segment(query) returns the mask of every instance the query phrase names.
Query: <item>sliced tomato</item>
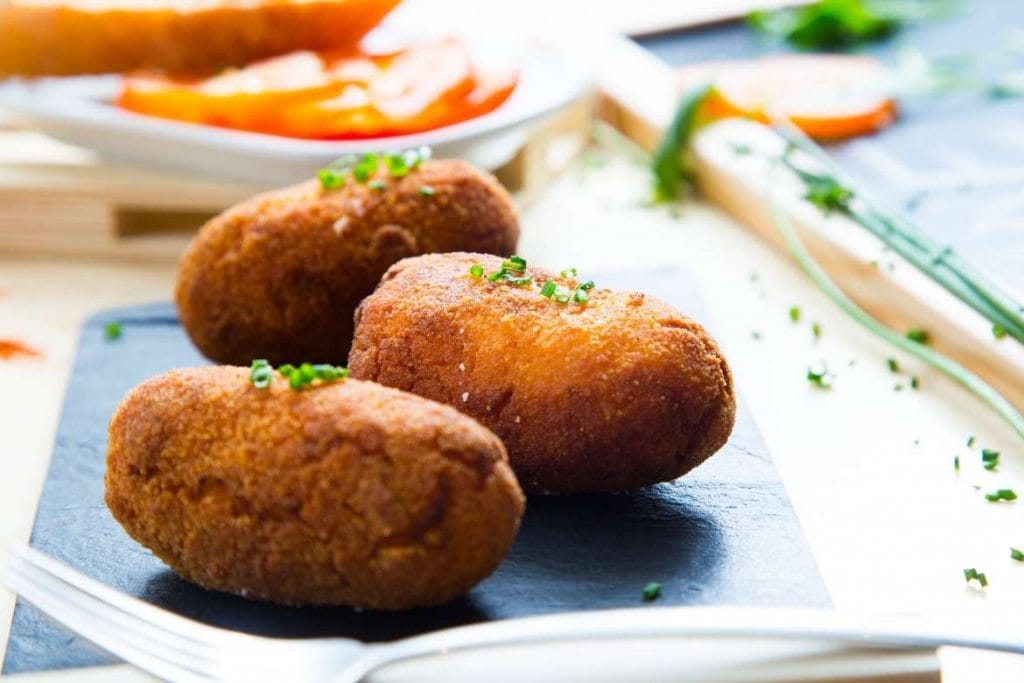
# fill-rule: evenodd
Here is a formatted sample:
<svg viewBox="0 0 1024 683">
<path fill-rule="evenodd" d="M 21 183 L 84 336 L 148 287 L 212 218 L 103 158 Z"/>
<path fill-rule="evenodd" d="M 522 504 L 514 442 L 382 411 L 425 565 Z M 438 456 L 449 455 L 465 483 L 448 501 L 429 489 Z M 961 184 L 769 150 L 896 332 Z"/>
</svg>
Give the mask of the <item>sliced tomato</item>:
<svg viewBox="0 0 1024 683">
<path fill-rule="evenodd" d="M 404 134 L 428 130 L 477 116 L 499 106 L 514 89 L 518 77 L 513 73 L 478 75 L 465 48 L 457 39 L 445 39 L 386 54 L 317 53 L 299 52 L 199 81 L 182 81 L 153 76 L 138 76 L 127 78 L 119 102 L 122 107 L 140 113 L 198 123 L 304 138 L 362 138 Z"/>
<path fill-rule="evenodd" d="M 700 82 L 711 82 L 716 86 L 706 105 L 706 114 L 713 118 L 743 116 L 766 122 L 776 116 L 785 117 L 810 136 L 820 140 L 834 140 L 872 133 L 892 123 L 897 115 L 896 102 L 885 93 L 890 76 L 885 66 L 871 57 L 842 55 L 779 55 L 755 60 L 710 63 L 687 66 L 679 69 L 679 80 L 684 87 Z"/>
</svg>

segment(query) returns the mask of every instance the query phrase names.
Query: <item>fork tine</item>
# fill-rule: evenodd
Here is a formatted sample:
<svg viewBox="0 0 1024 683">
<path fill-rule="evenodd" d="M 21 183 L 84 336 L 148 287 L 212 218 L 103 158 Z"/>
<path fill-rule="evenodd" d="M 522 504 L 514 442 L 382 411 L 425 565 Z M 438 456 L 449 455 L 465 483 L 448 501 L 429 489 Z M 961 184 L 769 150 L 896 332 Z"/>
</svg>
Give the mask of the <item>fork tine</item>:
<svg viewBox="0 0 1024 683">
<path fill-rule="evenodd" d="M 22 571 L 31 571 L 30 578 L 35 577 L 37 583 L 45 582 L 54 591 L 75 599 L 82 608 L 92 612 L 98 612 L 99 616 L 118 625 L 133 634 L 138 633 L 145 635 L 148 639 L 186 655 L 191 659 L 206 660 L 216 655 L 216 645 L 205 641 L 203 635 L 197 638 L 191 633 L 174 633 L 163 628 L 160 624 L 149 621 L 149 605 L 112 590 L 105 586 L 80 574 L 36 551 L 25 553 L 18 550 L 13 555 L 28 567 Z M 92 592 L 96 587 L 118 599 L 119 603 L 131 607 L 141 606 L 148 609 L 138 609 L 139 614 L 124 611 L 120 606 L 105 602 L 103 597 Z M 45 560 L 46 567 L 36 564 L 33 560 Z M 161 615 L 161 611 L 153 607 L 151 611 Z M 59 570 L 60 575 L 56 575 L 51 569 Z M 70 583 L 67 579 L 71 579 L 76 583 Z"/>
<path fill-rule="evenodd" d="M 212 678 L 184 667 L 177 660 L 168 660 L 145 646 L 145 640 L 139 644 L 140 636 L 125 638 L 125 628 L 114 625 L 101 614 L 87 611 L 67 595 L 47 585 L 46 580 L 17 558 L 11 557 L 5 565 L 2 574 L 3 581 L 25 599 L 73 631 L 82 635 L 103 649 L 130 663 L 167 680 L 179 683 L 208 683 Z"/>
<path fill-rule="evenodd" d="M 79 590 L 142 620 L 149 624 L 158 626 L 166 631 L 193 640 L 199 636 L 204 643 L 222 644 L 235 638 L 237 634 L 185 618 L 132 597 L 75 570 L 45 554 L 25 545 L 11 545 L 10 553 L 20 558 Z"/>
</svg>

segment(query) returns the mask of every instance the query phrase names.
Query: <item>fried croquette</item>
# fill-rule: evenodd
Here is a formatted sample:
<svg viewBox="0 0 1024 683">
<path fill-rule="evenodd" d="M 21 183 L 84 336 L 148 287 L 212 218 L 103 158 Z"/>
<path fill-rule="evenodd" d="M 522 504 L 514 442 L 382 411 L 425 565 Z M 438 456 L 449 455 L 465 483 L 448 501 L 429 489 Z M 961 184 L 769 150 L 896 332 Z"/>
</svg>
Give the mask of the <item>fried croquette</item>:
<svg viewBox="0 0 1024 683">
<path fill-rule="evenodd" d="M 127 395 L 110 421 L 105 500 L 109 508 L 127 532 L 184 578 L 208 588 L 284 604 L 343 605 L 390 610 L 442 604 L 464 593 L 496 568 L 512 543 L 525 501 L 498 438 L 472 419 L 447 406 L 371 383 L 348 380 L 293 391 L 280 375 L 264 390 L 252 385 L 246 368 L 211 367 L 170 372 L 145 382 Z"/>
<path fill-rule="evenodd" d="M 404 257 L 423 253 L 466 250 L 503 254 L 515 249 L 519 234 L 518 221 L 508 193 L 492 176 L 458 160 L 428 161 L 402 178 L 390 178 L 384 170 L 370 183 L 350 182 L 338 190 L 326 190 L 316 181 L 257 197 L 230 209 L 204 226 L 182 257 L 175 295 L 181 322 L 200 351 L 214 361 L 245 366 L 258 357 L 276 364 L 308 362 L 343 363 L 351 344 L 354 308 L 375 286 L 389 265 Z"/>
<path fill-rule="evenodd" d="M 349 365 L 353 377 L 372 380 L 454 406 L 492 429 L 503 440 L 520 483 L 529 494 L 628 490 L 676 478 L 702 463 L 726 442 L 735 420 L 735 398 L 730 370 L 714 341 L 700 325 L 653 297 L 598 288 L 582 290 L 588 302 L 564 301 L 582 282 L 530 267 L 520 280 L 490 282 L 474 265 L 489 274 L 500 271 L 502 259 L 482 254 L 457 253 L 422 256 L 403 260 L 390 268 L 375 292 L 361 303 Z"/>
</svg>

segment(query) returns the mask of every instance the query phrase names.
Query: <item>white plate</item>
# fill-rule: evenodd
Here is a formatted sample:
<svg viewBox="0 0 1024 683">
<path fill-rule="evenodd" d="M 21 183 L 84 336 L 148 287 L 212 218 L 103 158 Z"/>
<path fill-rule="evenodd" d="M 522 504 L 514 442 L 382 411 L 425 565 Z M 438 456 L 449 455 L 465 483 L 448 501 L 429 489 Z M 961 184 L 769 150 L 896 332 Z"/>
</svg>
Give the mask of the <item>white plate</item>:
<svg viewBox="0 0 1024 683">
<path fill-rule="evenodd" d="M 509 160 L 524 141 L 530 126 L 578 98 L 588 83 L 584 73 L 556 50 L 538 43 L 512 45 L 466 40 L 474 56 L 485 64 L 518 64 L 521 80 L 508 100 L 495 110 L 473 120 L 419 134 L 355 141 L 321 141 L 301 140 L 186 123 L 145 116 L 123 110 L 112 104 L 119 85 L 119 77 L 62 78 L 0 82 L 0 106 L 19 114 L 47 134 L 72 144 L 93 149 L 105 157 L 137 164 L 169 168 L 260 183 L 281 184 L 307 179 L 318 169 L 344 154 L 428 145 L 437 157 L 463 158 L 480 167 L 493 169 Z"/>
</svg>

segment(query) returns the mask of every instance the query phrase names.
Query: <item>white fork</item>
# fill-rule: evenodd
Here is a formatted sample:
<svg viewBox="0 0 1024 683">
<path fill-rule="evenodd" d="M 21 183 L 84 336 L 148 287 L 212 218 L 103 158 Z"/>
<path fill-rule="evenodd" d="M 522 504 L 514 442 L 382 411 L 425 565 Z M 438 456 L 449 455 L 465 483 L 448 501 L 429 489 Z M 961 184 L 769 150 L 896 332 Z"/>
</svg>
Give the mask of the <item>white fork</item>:
<svg viewBox="0 0 1024 683">
<path fill-rule="evenodd" d="M 866 649 L 892 648 L 933 650 L 943 644 L 1024 653 L 1024 639 L 990 633 L 994 630 L 978 624 L 969 627 L 961 621 L 953 630 L 939 628 L 921 618 L 879 621 L 845 617 L 828 610 L 801 609 L 668 607 L 581 612 L 501 621 L 451 629 L 385 644 L 365 644 L 352 639 L 280 639 L 259 637 L 216 628 L 175 615 L 110 588 L 25 545 L 11 545 L 0 572 L 1 581 L 51 617 L 111 653 L 156 676 L 177 683 L 221 681 L 325 681 L 355 683 L 385 664 L 417 657 L 499 645 L 657 637 L 728 637 L 826 641 Z"/>
</svg>

